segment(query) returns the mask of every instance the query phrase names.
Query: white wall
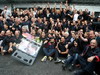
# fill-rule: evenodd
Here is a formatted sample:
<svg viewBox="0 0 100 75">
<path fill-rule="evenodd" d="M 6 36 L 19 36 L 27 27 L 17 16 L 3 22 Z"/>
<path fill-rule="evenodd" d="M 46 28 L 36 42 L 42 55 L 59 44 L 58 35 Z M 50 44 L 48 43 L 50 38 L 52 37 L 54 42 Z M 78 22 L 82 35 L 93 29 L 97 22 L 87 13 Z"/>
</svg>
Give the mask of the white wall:
<svg viewBox="0 0 100 75">
<path fill-rule="evenodd" d="M 84 10 L 84 9 L 88 8 L 90 12 L 91 11 L 100 12 L 100 5 L 96 6 L 92 5 L 76 5 L 75 8 L 79 10 L 80 9 Z"/>
<path fill-rule="evenodd" d="M 75 5 L 75 8 L 79 10 L 80 9 L 84 10 L 84 9 L 88 8 L 91 12 L 92 11 L 100 12 L 100 6 L 98 5 L 99 6 L 91 5 Z M 37 7 L 38 6 L 42 7 L 46 7 L 47 4 L 45 3 L 33 3 L 29 4 L 14 4 L 14 7 L 28 7 L 26 8 L 31 7 L 35 7 L 33 6 Z M 50 6 L 51 8 L 54 7 L 54 3 L 51 3 Z M 56 7 L 59 8 L 60 6 L 60 4 L 57 4 Z M 63 7 L 65 7 L 64 4 Z M 71 6 L 72 6 L 72 5 L 71 4 Z"/>
<path fill-rule="evenodd" d="M 46 7 L 47 4 L 45 3 L 35 3 L 27 4 L 23 3 L 25 4 L 15 4 L 13 5 L 15 9 L 16 7 L 21 8 L 25 8 L 34 7 L 35 5 L 35 7 L 39 6 L 42 7 Z M 79 10 L 80 9 L 84 10 L 85 9 L 87 8 L 91 11 L 100 12 L 100 6 L 98 5 L 99 6 L 89 5 L 75 5 L 75 8 Z M 11 5 L 9 4 L 2 4 L 1 6 L 0 4 L 0 9 L 3 9 L 4 6 L 7 5 L 10 11 L 11 9 Z M 51 3 L 50 6 L 51 8 L 54 7 L 54 3 Z M 59 8 L 60 6 L 60 4 L 57 4 L 56 7 Z M 64 4 L 63 7 L 65 8 Z M 71 6 L 72 6 L 72 5 L 71 4 Z"/>
</svg>

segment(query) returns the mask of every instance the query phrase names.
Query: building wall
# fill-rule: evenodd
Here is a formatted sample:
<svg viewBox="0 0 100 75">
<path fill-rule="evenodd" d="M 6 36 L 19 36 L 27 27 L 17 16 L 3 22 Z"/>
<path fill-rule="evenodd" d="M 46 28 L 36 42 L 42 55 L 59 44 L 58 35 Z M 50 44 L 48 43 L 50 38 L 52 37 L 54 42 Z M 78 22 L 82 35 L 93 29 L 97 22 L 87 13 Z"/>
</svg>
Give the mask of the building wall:
<svg viewBox="0 0 100 75">
<path fill-rule="evenodd" d="M 80 9 L 82 9 L 83 10 L 87 8 L 91 11 L 93 11 L 100 12 L 100 6 L 98 5 L 99 6 L 91 5 L 75 5 L 75 8 L 79 10 Z M 47 4 L 43 3 L 36 3 L 38 4 L 35 3 L 33 4 L 14 4 L 15 9 L 17 7 L 25 7 L 23 8 L 28 7 L 26 8 L 31 7 L 35 7 L 33 6 L 37 7 L 38 6 L 42 7 L 46 7 Z M 52 2 L 50 5 L 51 8 L 55 6 L 54 5 Z M 57 4 L 56 7 L 59 8 L 60 6 L 60 4 Z M 64 4 L 63 7 L 65 8 Z M 72 5 L 71 4 L 71 6 L 72 6 Z"/>
<path fill-rule="evenodd" d="M 33 3 L 29 4 L 13 4 L 13 8 L 23 8 L 36 7 L 40 6 L 41 7 L 46 7 L 47 4 L 45 3 Z M 79 10 L 80 9 L 84 10 L 84 9 L 88 8 L 90 11 L 99 12 L 100 12 L 100 6 L 99 5 L 95 6 L 97 5 L 75 5 L 75 8 Z M 0 9 L 3 9 L 4 6 L 7 5 L 9 10 L 11 10 L 11 5 L 9 4 L 0 4 Z M 52 9 L 54 7 L 54 3 L 51 3 L 50 6 Z M 60 6 L 60 4 L 57 4 L 56 7 L 59 8 Z M 65 8 L 64 4 L 63 7 L 64 8 Z M 72 5 L 71 4 L 71 6 L 72 6 Z"/>
<path fill-rule="evenodd" d="M 80 9 L 84 10 L 84 9 L 88 8 L 90 12 L 91 11 L 100 12 L 100 6 L 98 5 L 99 6 L 93 5 L 76 5 L 75 8 L 77 8 L 79 10 Z"/>
</svg>

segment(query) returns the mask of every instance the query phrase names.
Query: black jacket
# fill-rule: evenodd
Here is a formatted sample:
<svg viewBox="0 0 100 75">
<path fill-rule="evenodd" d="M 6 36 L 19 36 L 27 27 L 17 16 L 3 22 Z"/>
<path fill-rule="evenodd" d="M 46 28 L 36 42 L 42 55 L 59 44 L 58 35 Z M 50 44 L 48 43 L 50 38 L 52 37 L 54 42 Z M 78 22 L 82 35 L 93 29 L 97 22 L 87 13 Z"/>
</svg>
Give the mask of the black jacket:
<svg viewBox="0 0 100 75">
<path fill-rule="evenodd" d="M 89 46 L 87 46 L 85 50 L 83 52 L 83 56 L 86 60 L 88 57 L 99 55 L 98 54 L 100 51 L 100 49 L 98 47 L 94 48 L 92 48 Z"/>
<path fill-rule="evenodd" d="M 13 44 L 14 40 L 12 36 L 7 36 L 3 39 L 3 43 L 2 41 L 1 46 L 3 46 L 3 47 L 7 45 L 10 46 L 8 45 L 12 42 Z"/>
</svg>

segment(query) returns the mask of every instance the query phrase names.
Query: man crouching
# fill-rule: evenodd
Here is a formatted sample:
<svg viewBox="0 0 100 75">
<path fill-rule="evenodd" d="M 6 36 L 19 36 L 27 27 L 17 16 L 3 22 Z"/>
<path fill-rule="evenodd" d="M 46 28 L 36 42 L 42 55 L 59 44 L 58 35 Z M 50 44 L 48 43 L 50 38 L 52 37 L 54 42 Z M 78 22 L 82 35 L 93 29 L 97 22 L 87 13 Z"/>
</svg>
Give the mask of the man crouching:
<svg viewBox="0 0 100 75">
<path fill-rule="evenodd" d="M 13 50 L 12 45 L 13 47 L 13 38 L 12 34 L 10 30 L 7 30 L 6 33 L 5 39 L 4 37 L 2 44 L 1 42 L 1 54 L 4 55 L 4 53 L 9 52 L 7 53 L 11 53 Z"/>
</svg>

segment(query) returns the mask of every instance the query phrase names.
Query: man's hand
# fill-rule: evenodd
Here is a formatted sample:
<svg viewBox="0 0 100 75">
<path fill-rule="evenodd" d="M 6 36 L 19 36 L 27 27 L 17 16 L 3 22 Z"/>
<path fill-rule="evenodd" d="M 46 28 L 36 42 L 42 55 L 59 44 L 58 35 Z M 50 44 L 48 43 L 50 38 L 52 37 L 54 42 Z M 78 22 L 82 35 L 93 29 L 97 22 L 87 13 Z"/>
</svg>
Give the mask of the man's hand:
<svg viewBox="0 0 100 75">
<path fill-rule="evenodd" d="M 92 56 L 87 59 L 88 62 L 92 62 L 94 60 L 95 56 Z"/>
<path fill-rule="evenodd" d="M 44 45 L 45 44 L 49 41 L 45 40 L 47 41 L 44 41 Z"/>
<path fill-rule="evenodd" d="M 66 44 L 65 46 L 66 50 L 68 48 L 68 44 Z"/>
<path fill-rule="evenodd" d="M 58 51 L 61 55 L 61 51 L 59 50 Z"/>
<path fill-rule="evenodd" d="M 10 53 L 14 50 L 11 48 L 9 48 L 8 51 Z"/>
<path fill-rule="evenodd" d="M 12 50 L 12 48 L 7 49 L 10 50 Z"/>
<path fill-rule="evenodd" d="M 83 52 L 81 55 L 80 53 L 80 56 L 84 56 Z"/>
</svg>

